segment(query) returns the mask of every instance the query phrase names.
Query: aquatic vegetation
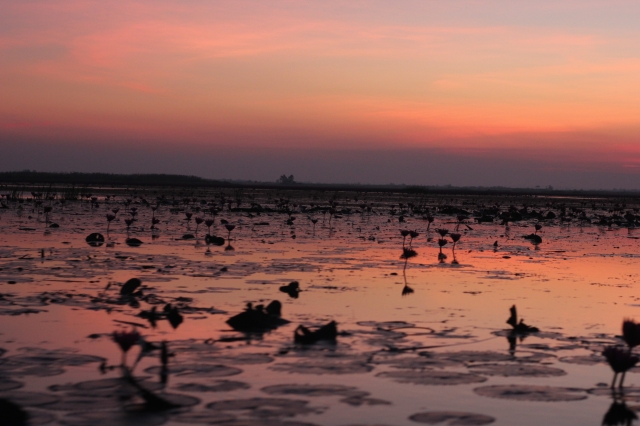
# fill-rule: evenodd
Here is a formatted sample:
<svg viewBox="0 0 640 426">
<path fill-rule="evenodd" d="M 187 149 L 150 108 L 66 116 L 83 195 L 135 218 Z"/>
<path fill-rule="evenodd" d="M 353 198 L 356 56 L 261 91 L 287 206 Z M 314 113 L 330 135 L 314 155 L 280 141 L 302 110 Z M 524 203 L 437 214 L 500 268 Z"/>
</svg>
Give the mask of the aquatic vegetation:
<svg viewBox="0 0 640 426">
<path fill-rule="evenodd" d="M 113 214 L 107 214 L 106 217 L 108 225 L 107 228 L 107 233 L 109 233 L 110 225 L 110 223 L 117 217 Z"/>
<path fill-rule="evenodd" d="M 514 332 L 522 334 L 539 332 L 539 329 L 536 327 L 530 326 L 524 323 L 524 319 L 521 318 L 518 322 L 517 308 L 514 304 L 510 309 L 510 316 L 507 320 L 506 323 L 512 326 Z"/>
<path fill-rule="evenodd" d="M 198 216 L 195 219 L 196 226 L 195 233 L 197 237 L 198 229 L 199 225 L 203 223 L 204 222 L 204 218 Z"/>
<path fill-rule="evenodd" d="M 297 281 L 292 281 L 292 282 L 285 286 L 280 286 L 279 291 L 287 294 L 291 297 L 294 298 L 298 298 L 299 296 L 300 291 L 299 284 Z"/>
<path fill-rule="evenodd" d="M 311 330 L 303 325 L 299 325 L 294 332 L 294 342 L 300 344 L 311 344 L 316 343 L 319 341 L 326 341 L 335 342 L 338 334 L 337 328 L 337 324 L 334 320 L 320 327 L 315 330 Z"/>
<path fill-rule="evenodd" d="M 141 339 L 141 335 L 134 329 L 128 332 L 126 331 L 116 331 L 112 333 L 112 339 L 120 348 L 122 352 L 122 358 L 121 365 L 126 367 L 126 356 L 128 352 L 133 346 L 138 344 Z"/>
<path fill-rule="evenodd" d="M 247 304 L 245 311 L 230 318 L 225 322 L 235 330 L 246 332 L 255 332 L 259 333 L 272 330 L 282 325 L 290 323 L 281 317 L 281 303 L 275 299 L 268 306 L 258 305 L 254 307 L 252 303 Z"/>
<path fill-rule="evenodd" d="M 511 419 L 502 410 L 511 400 L 553 401 L 558 418 L 571 419 L 572 401 L 614 397 L 608 412 L 599 403 L 580 405 L 605 424 L 632 421 L 640 330 L 633 320 L 624 320 L 621 341 L 608 330 L 612 315 L 634 315 L 637 203 L 629 198 L 596 202 L 596 208 L 581 199 L 563 200 L 513 196 L 447 196 L 339 191 L 244 191 L 239 204 L 235 191 L 220 188 L 120 188 L 115 196 L 95 188 L 80 201 L 44 195 L 21 202 L 5 189 L 0 200 L 0 316 L 12 325 L 2 330 L 5 338 L 0 349 L 0 398 L 22 408 L 37 425 L 204 423 L 309 425 L 287 398 L 322 399 L 311 423 L 334 424 L 343 412 L 368 424 L 380 423 L 377 418 L 383 404 L 389 425 L 408 421 L 427 424 L 487 424 Z M 554 244 L 538 251 L 511 235 L 494 220 L 502 215 L 514 230 L 532 226 Z M 581 372 L 607 363 L 615 370 L 613 394 L 604 382 L 587 391 L 581 388 Z M 504 299 L 535 309 L 539 331 L 519 318 L 514 305 L 507 330 L 500 326 Z M 86 238 L 90 231 L 118 219 L 117 205 L 123 208 L 128 238 L 117 235 Z M 226 240 L 214 235 L 214 217 L 223 210 L 225 228 L 244 248 L 232 253 L 215 248 Z M 43 239 L 39 229 L 45 204 L 65 226 Z M 459 407 L 424 407 L 411 396 L 419 389 L 424 401 L 464 401 Z M 431 256 L 452 243 L 452 265 L 440 264 Z M 328 215 L 330 234 L 314 237 L 317 218 Z M 140 333 L 140 339 L 122 340 L 126 353 L 111 333 Z M 83 354 L 103 351 L 106 358 L 123 357 L 121 365 L 109 365 L 105 358 Z M 195 233 L 184 230 L 185 210 L 195 219 Z M 198 234 L 200 225 L 207 225 L 207 234 L 188 243 L 183 236 Z M 464 237 L 465 264 L 457 267 L 456 254 Z M 332 384 L 329 378 L 344 374 L 348 383 Z M 438 233 L 431 239 L 430 226 L 438 215 Z M 525 407 L 521 410 L 533 423 L 536 411 Z M 426 227 L 428 244 L 416 248 Z M 154 232 L 163 208 L 162 232 Z M 287 299 L 267 306 L 278 293 Z M 566 225 L 579 222 L 584 228 L 569 230 Z"/>
</svg>

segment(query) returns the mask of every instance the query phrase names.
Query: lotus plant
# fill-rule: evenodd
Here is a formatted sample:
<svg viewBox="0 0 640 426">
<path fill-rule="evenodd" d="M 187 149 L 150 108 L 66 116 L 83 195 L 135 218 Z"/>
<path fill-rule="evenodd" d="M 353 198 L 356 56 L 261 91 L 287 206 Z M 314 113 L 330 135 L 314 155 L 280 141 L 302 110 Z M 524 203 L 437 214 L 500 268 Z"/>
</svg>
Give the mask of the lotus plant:
<svg viewBox="0 0 640 426">
<path fill-rule="evenodd" d="M 214 219 L 213 218 L 209 218 L 205 220 L 205 225 L 207 226 L 208 230 L 208 235 L 211 235 L 211 227 L 214 223 Z"/>
<path fill-rule="evenodd" d="M 195 218 L 196 227 L 195 232 L 197 238 L 198 229 L 199 225 L 203 223 L 204 221 L 204 219 L 203 218 L 198 216 L 198 217 Z"/>
<path fill-rule="evenodd" d="M 110 223 L 117 217 L 113 214 L 108 213 L 106 216 L 106 217 L 108 224 L 107 229 L 107 233 L 109 233 L 110 225 Z"/>
<path fill-rule="evenodd" d="M 431 225 L 434 221 L 434 217 L 431 215 L 427 215 L 426 219 L 428 222 L 427 231 L 428 233 Z"/>
<path fill-rule="evenodd" d="M 229 224 L 225 224 L 225 227 L 228 231 L 228 240 L 230 246 L 230 235 L 231 231 L 235 229 L 235 225 Z"/>
<path fill-rule="evenodd" d="M 637 356 L 633 355 L 632 351 L 636 346 L 640 345 L 640 325 L 633 320 L 624 319 L 622 329 L 622 338 L 627 345 L 627 349 L 617 346 L 609 346 L 605 348 L 602 354 L 614 372 L 613 382 L 612 380 L 611 388 L 615 387 L 617 377 L 621 372 L 621 378 L 618 387 L 622 388 L 626 372 L 635 366 L 640 360 Z"/>
<path fill-rule="evenodd" d="M 45 218 L 45 222 L 48 226 L 49 222 L 49 214 L 51 213 L 52 209 L 52 207 L 50 206 L 45 206 L 43 210 L 44 210 Z"/>
<path fill-rule="evenodd" d="M 127 234 L 129 234 L 130 228 L 134 221 L 134 219 L 125 219 L 125 223 L 127 228 Z"/>
<path fill-rule="evenodd" d="M 134 329 L 129 332 L 125 331 L 117 332 L 119 331 L 113 332 L 112 336 L 112 340 L 117 343 L 120 348 L 122 352 L 122 366 L 125 367 L 126 365 L 126 356 L 128 351 L 135 345 L 139 343 L 141 339 L 141 335 Z"/>
</svg>

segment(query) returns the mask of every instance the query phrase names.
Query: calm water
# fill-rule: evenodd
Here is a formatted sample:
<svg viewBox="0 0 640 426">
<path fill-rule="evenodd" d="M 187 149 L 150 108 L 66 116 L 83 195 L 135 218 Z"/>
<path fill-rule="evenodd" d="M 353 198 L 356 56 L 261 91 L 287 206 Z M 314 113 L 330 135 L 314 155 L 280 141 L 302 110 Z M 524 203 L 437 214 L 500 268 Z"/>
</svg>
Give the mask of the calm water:
<svg viewBox="0 0 640 426">
<path fill-rule="evenodd" d="M 521 237 L 533 232 L 534 218 L 503 225 L 496 222 L 477 224 L 471 215 L 460 228 L 454 257 L 450 235 L 439 259 L 437 228 L 455 229 L 456 214 L 444 214 L 446 204 L 472 212 L 481 204 L 492 205 L 496 199 L 428 199 L 406 196 L 377 196 L 339 193 L 334 217 L 327 211 L 332 194 L 258 192 L 247 195 L 240 209 L 218 211 L 210 233 L 227 238 L 222 218 L 237 227 L 231 232 L 231 247 L 205 245 L 206 225 L 201 223 L 194 239 L 182 239 L 184 234 L 196 234 L 195 217 L 210 218 L 210 203 L 220 208 L 218 193 L 195 194 L 189 203 L 167 191 L 155 215 L 161 222 L 151 231 L 152 208 L 134 195 L 97 196 L 97 207 L 88 201 L 9 202 L 0 212 L 0 397 L 21 405 L 35 424 L 97 424 L 350 425 L 601 424 L 613 401 L 608 387 L 613 374 L 600 355 L 604 346 L 616 343 L 623 318 L 640 318 L 637 282 L 640 232 L 623 224 L 608 226 L 553 219 L 541 222 L 542 244 L 534 245 Z M 149 343 L 167 342 L 170 356 L 167 384 L 160 383 L 160 350 L 150 351 L 132 371 L 141 387 L 179 406 L 173 410 L 146 410 L 140 393 L 122 380 L 121 352 L 111 333 L 135 330 Z M 283 302 L 282 317 L 291 322 L 267 333 L 246 335 L 232 330 L 224 321 L 243 310 L 247 302 L 267 304 L 274 299 Z M 533 209 L 560 214 L 560 203 L 584 209 L 589 219 L 613 215 L 614 200 L 598 200 L 594 210 L 591 200 L 562 199 L 526 200 Z M 337 343 L 293 344 L 294 329 L 301 324 L 313 328 L 333 320 L 339 324 Z M 513 304 L 526 322 L 541 329 L 510 346 L 507 319 Z M 156 306 L 159 311 L 170 302 L 185 319 L 176 329 L 161 318 L 155 328 L 139 314 Z M 625 398 L 629 411 L 640 403 L 640 375 L 627 373 Z M 134 276 L 143 281 L 142 296 L 120 297 L 120 285 Z M 421 234 L 410 243 L 418 256 L 402 261 L 403 229 L 415 230 Z M 133 206 L 138 213 L 128 235 L 143 241 L 139 247 L 128 246 L 126 224 Z M 422 204 L 435 218 L 428 233 L 424 212 L 411 213 L 407 203 Z M 295 279 L 302 290 L 296 299 L 278 290 Z M 107 241 L 95 247 L 85 243 L 86 235 L 100 231 Z M 51 205 L 50 218 L 59 228 L 47 228 L 42 208 Z M 137 345 L 128 352 L 126 363 L 132 367 L 140 351 Z M 287 224 L 282 197 L 291 197 L 288 206 L 294 224 Z M 120 208 L 108 234 L 106 214 Z M 500 200 L 504 212 L 511 203 L 521 208 L 521 200 Z M 260 204 L 267 212 L 247 211 L 251 202 Z M 155 206 L 157 194 L 146 193 L 143 197 Z M 362 213 L 362 203 L 373 208 Z M 194 213 L 189 222 L 184 212 Z"/>
</svg>

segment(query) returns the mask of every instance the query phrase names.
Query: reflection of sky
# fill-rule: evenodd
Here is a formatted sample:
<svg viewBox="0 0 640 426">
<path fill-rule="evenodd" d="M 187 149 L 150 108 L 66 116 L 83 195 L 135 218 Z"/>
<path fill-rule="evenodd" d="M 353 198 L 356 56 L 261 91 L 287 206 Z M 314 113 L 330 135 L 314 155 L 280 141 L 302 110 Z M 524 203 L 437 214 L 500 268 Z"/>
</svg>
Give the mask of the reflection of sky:
<svg viewBox="0 0 640 426">
<path fill-rule="evenodd" d="M 630 2 L 468 2 L 382 1 L 329 2 L 255 1 L 213 2 L 98 2 L 67 0 L 4 3 L 0 26 L 0 134 L 4 142 L 44 141 L 99 145 L 109 141 L 126 141 L 142 149 L 152 141 L 167 147 L 267 147 L 371 151 L 382 158 L 379 149 L 442 149 L 455 159 L 461 152 L 476 157 L 533 158 L 542 162 L 562 158 L 564 168 L 598 171 L 604 187 L 622 187 L 610 172 L 636 169 L 640 88 L 636 22 L 640 6 Z M 19 164 L 0 164 L 1 169 L 50 168 L 45 158 L 30 157 Z M 287 170 L 276 169 L 275 159 L 264 157 L 267 171 L 256 178 L 269 180 Z M 58 144 L 61 159 L 58 170 L 79 169 L 65 160 L 73 149 Z M 358 180 L 371 182 L 391 179 L 370 170 Z M 466 173 L 462 183 L 500 184 Z M 436 176 L 405 175 L 395 182 L 434 180 Z M 302 180 L 328 181 L 332 179 L 299 171 Z M 197 170 L 208 177 L 243 178 L 242 173 L 222 175 Z M 348 168 L 337 171 L 334 181 L 351 179 Z M 168 172 L 186 172 L 188 161 Z M 115 168 L 103 163 L 105 172 Z"/>
</svg>

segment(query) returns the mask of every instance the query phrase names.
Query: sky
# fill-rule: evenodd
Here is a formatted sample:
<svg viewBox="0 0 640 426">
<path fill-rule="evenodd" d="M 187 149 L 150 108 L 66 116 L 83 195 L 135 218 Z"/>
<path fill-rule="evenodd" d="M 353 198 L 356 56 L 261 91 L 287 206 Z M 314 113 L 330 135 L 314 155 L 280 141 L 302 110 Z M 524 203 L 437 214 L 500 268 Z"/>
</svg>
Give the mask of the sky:
<svg viewBox="0 0 640 426">
<path fill-rule="evenodd" d="M 555 1 L 307 0 L 140 0 L 0 0 L 0 171 L 18 170 L 190 174 L 211 178 L 275 181 L 281 174 L 294 174 L 297 181 L 336 183 L 382 183 L 473 186 L 547 186 L 592 189 L 640 189 L 640 1 Z"/>
</svg>

